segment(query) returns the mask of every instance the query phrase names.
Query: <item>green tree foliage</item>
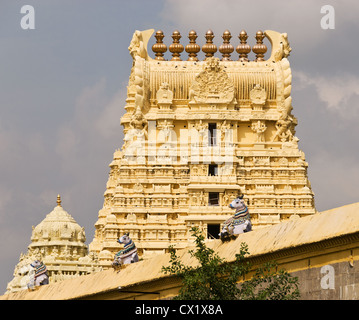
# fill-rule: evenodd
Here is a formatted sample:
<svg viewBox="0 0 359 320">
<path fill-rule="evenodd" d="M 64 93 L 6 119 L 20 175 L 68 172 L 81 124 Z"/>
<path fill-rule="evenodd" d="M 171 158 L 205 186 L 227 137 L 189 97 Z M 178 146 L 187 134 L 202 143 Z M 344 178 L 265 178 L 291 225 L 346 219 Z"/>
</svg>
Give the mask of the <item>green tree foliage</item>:
<svg viewBox="0 0 359 320">
<path fill-rule="evenodd" d="M 182 280 L 182 286 L 178 296 L 174 299 L 181 300 L 232 300 L 236 299 L 245 300 L 290 300 L 299 298 L 298 281 L 297 277 L 293 277 L 284 270 L 277 271 L 277 264 L 274 262 L 267 263 L 257 269 L 252 278 L 238 285 L 238 280 L 243 278 L 251 269 L 251 265 L 245 258 L 249 254 L 247 244 L 241 243 L 240 249 L 235 261 L 230 263 L 225 262 L 213 249 L 207 247 L 205 243 L 205 238 L 198 228 L 192 228 L 191 232 L 195 239 L 196 249 L 188 252 L 199 261 L 199 267 L 185 266 L 178 257 L 174 248 L 170 246 L 170 266 L 162 267 L 162 271 L 166 274 L 178 275 Z"/>
</svg>

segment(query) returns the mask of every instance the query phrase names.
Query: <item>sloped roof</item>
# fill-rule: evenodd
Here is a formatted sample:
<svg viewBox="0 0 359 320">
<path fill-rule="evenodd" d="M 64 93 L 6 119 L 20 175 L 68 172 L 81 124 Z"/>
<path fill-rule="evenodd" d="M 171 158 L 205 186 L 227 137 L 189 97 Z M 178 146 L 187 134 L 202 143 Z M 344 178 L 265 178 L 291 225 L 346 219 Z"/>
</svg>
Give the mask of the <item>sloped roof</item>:
<svg viewBox="0 0 359 320">
<path fill-rule="evenodd" d="M 239 253 L 240 243 L 245 242 L 248 246 L 251 258 L 319 243 L 324 241 L 343 237 L 349 235 L 359 235 L 359 202 L 305 217 L 285 222 L 272 226 L 259 229 L 241 235 L 234 241 L 223 243 L 219 240 L 210 241 L 208 246 L 212 248 L 228 261 L 235 261 L 235 253 Z M 162 266 L 169 266 L 169 254 L 163 254 L 128 266 L 118 273 L 112 269 L 44 286 L 33 292 L 23 291 L 1 296 L 0 299 L 55 299 L 59 300 L 68 299 L 74 299 L 93 295 L 98 293 L 115 290 L 119 287 L 123 288 L 167 277 L 161 270 Z M 187 248 L 179 251 L 183 264 L 193 265 L 197 262 L 189 255 Z"/>
</svg>

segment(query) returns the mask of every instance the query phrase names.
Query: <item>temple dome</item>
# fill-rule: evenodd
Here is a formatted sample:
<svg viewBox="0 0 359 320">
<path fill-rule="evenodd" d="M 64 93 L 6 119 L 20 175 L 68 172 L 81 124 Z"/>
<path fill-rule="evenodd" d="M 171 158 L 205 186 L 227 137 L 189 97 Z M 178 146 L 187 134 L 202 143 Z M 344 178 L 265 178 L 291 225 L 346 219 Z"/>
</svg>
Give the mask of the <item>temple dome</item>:
<svg viewBox="0 0 359 320">
<path fill-rule="evenodd" d="M 30 280 L 27 267 L 31 263 L 35 260 L 41 260 L 46 265 L 50 280 L 50 283 L 83 275 L 98 271 L 102 269 L 98 264 L 97 254 L 93 253 L 88 253 L 88 248 L 84 241 L 86 241 L 84 228 L 77 224 L 73 217 L 62 208 L 60 195 L 57 196 L 57 206 L 32 230 L 31 243 L 26 254 L 21 254 L 19 262 L 15 267 L 13 280 L 8 283 L 7 292 L 13 292 L 25 289 L 27 288 L 27 284 Z"/>
<path fill-rule="evenodd" d="M 60 195 L 58 196 L 57 205 L 50 213 L 46 215 L 45 219 L 38 224 L 37 226 L 33 228 L 31 240 L 32 242 L 30 246 L 32 248 L 47 246 L 51 245 L 64 246 L 64 245 L 72 247 L 72 246 L 86 248 L 85 241 L 86 241 L 84 229 L 78 224 L 71 215 L 62 208 Z"/>
</svg>

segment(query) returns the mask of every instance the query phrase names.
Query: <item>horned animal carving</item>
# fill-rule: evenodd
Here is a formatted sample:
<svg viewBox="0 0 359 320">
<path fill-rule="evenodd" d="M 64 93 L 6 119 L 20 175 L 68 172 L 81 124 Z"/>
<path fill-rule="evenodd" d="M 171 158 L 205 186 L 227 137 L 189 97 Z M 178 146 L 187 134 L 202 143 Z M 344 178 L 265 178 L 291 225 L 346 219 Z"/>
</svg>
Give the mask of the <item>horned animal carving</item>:
<svg viewBox="0 0 359 320">
<path fill-rule="evenodd" d="M 227 241 L 234 238 L 239 234 L 251 231 L 252 230 L 252 226 L 248 209 L 246 205 L 243 200 L 243 195 L 239 196 L 231 202 L 229 206 L 231 209 L 235 209 L 235 213 L 234 216 L 225 221 L 221 232 L 219 235 L 222 241 Z"/>
</svg>

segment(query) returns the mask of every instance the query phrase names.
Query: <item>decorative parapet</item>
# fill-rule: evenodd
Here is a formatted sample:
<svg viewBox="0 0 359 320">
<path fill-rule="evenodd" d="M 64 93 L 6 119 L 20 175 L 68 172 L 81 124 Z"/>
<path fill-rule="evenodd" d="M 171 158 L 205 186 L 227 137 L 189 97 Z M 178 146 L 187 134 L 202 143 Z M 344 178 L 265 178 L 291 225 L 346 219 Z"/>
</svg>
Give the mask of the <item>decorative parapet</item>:
<svg viewBox="0 0 359 320">
<path fill-rule="evenodd" d="M 222 56 L 220 60 L 225 62 L 235 61 L 248 62 L 248 56 L 251 51 L 256 55 L 253 61 L 258 62 L 277 62 L 289 56 L 291 49 L 289 45 L 287 34 L 269 30 L 264 31 L 259 30 L 254 37 L 257 42 L 251 47 L 247 42 L 248 36 L 246 31 L 242 30 L 238 36 L 240 42 L 236 47 L 236 51 L 239 55 L 238 59 L 233 57 L 234 47 L 230 42 L 232 36 L 229 30 L 225 30 L 222 36 L 223 40 L 223 44 L 218 48 L 213 42 L 215 36 L 212 30 L 208 30 L 205 35 L 206 43 L 201 47 L 195 42 L 198 37 L 196 31 L 192 30 L 188 34 L 189 43 L 185 46 L 180 43 L 181 35 L 179 31 L 175 30 L 172 35 L 172 42 L 168 47 L 164 42 L 165 35 L 161 29 L 155 33 L 156 43 L 152 46 L 152 50 L 155 55 L 155 60 L 160 61 L 165 61 L 164 54 L 169 50 L 172 55 L 171 61 L 183 61 L 180 56 L 184 50 L 188 53 L 187 61 L 198 61 L 198 53 L 202 50 L 205 54 L 205 59 L 213 57 L 218 50 Z M 153 29 L 142 31 L 135 31 L 129 49 L 131 55 L 134 59 L 138 56 L 147 60 L 153 60 L 148 53 L 147 45 L 154 31 Z M 268 49 L 263 41 L 266 37 L 272 46 L 269 58 L 266 60 L 264 56 Z"/>
</svg>

